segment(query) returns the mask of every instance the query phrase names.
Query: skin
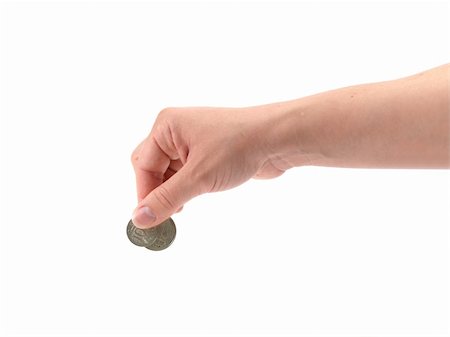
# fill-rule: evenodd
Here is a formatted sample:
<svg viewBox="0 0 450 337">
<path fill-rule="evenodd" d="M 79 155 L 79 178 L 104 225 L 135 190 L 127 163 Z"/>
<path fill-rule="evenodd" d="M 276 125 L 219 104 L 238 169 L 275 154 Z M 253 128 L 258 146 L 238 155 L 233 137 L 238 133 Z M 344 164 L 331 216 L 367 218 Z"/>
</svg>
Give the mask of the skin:
<svg viewBox="0 0 450 337">
<path fill-rule="evenodd" d="M 450 63 L 409 77 L 390 81 L 353 86 L 285 102 L 245 108 L 216 108 L 210 107 L 166 108 L 160 112 L 148 137 L 134 150 L 131 158 L 136 175 L 138 204 L 133 214 L 133 221 L 138 228 L 154 227 L 182 208 L 185 203 L 200 194 L 227 190 L 243 183 L 251 178 L 274 178 L 293 167 L 309 165 L 319 166 L 371 168 L 450 168 L 450 122 L 449 87 Z"/>
</svg>

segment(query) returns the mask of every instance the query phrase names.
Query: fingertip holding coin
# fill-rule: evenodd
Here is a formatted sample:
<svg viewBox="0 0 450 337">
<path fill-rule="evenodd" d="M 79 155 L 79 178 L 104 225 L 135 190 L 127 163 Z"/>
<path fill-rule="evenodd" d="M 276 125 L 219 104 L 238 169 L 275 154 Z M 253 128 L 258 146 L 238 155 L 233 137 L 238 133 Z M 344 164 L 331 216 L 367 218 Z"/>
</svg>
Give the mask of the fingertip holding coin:
<svg viewBox="0 0 450 337">
<path fill-rule="evenodd" d="M 133 213 L 132 218 L 133 224 L 138 228 L 144 229 L 147 228 L 155 227 L 157 224 L 154 223 L 156 219 L 156 217 L 149 207 L 145 206 L 144 206 L 137 208 Z"/>
<path fill-rule="evenodd" d="M 130 241 L 137 246 L 146 248 L 150 250 L 157 251 L 163 250 L 167 248 L 171 245 L 175 238 L 176 234 L 176 227 L 174 222 L 171 217 L 156 226 L 148 228 L 139 228 L 134 225 L 133 220 L 130 220 L 127 226 L 127 235 Z"/>
</svg>

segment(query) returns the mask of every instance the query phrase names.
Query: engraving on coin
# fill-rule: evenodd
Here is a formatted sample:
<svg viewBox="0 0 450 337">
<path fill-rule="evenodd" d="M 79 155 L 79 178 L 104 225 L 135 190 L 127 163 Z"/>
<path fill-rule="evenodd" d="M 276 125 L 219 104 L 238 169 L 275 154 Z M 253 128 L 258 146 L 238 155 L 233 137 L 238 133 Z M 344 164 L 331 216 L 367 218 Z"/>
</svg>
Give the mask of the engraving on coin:
<svg viewBox="0 0 450 337">
<path fill-rule="evenodd" d="M 130 220 L 127 227 L 127 235 L 130 241 L 134 244 L 138 246 L 144 247 L 149 245 L 151 244 L 156 240 L 157 236 L 157 231 L 158 231 L 157 227 L 155 227 L 147 229 L 142 229 L 135 227 L 132 221 L 133 220 Z"/>
<path fill-rule="evenodd" d="M 134 225 L 131 219 L 127 226 L 127 235 L 130 241 L 134 244 L 138 246 L 144 247 L 151 250 L 157 251 L 165 249 L 173 242 L 176 235 L 176 229 L 175 224 L 171 218 L 169 218 L 160 224 L 154 227 L 147 229 L 141 229 L 134 226 Z"/>
<path fill-rule="evenodd" d="M 149 245 L 144 246 L 148 249 L 156 251 L 162 250 L 168 248 L 174 240 L 176 235 L 176 227 L 174 221 L 170 218 L 169 218 L 157 226 L 158 230 L 158 234 L 156 239 Z"/>
</svg>

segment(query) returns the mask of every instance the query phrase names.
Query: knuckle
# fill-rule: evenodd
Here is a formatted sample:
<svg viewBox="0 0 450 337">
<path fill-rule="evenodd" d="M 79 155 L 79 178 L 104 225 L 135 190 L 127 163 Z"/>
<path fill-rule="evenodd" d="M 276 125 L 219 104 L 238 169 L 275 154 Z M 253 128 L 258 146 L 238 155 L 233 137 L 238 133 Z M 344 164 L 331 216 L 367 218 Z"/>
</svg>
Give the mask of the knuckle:
<svg viewBox="0 0 450 337">
<path fill-rule="evenodd" d="M 173 197 L 170 193 L 165 187 L 161 185 L 158 189 L 155 190 L 154 195 L 155 199 L 160 203 L 163 208 L 170 211 L 174 209 L 175 209 L 175 201 Z"/>
<path fill-rule="evenodd" d="M 159 117 L 162 118 L 166 118 L 174 114 L 175 108 L 171 107 L 167 107 L 163 109 L 159 112 Z"/>
<path fill-rule="evenodd" d="M 133 166 L 136 166 L 139 159 L 139 151 L 137 151 L 137 149 L 133 151 L 130 157 L 130 160 Z"/>
</svg>

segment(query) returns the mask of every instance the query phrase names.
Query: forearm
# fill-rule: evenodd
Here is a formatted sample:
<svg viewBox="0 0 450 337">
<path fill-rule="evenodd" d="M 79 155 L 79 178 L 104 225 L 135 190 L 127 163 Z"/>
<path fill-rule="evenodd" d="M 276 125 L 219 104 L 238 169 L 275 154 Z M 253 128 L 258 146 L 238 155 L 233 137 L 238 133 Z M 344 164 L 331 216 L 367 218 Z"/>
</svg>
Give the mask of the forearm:
<svg viewBox="0 0 450 337">
<path fill-rule="evenodd" d="M 133 215 L 133 223 L 140 228 L 155 226 L 168 218 L 192 198 L 203 193 L 222 191 L 239 185 L 251 178 L 274 178 L 293 166 L 312 165 L 351 167 L 449 167 L 449 65 L 408 78 L 387 82 L 356 86 L 328 92 L 292 101 L 250 108 L 166 108 L 159 114 L 149 135 L 133 152 L 132 161 L 136 173 L 137 191 L 139 203 Z"/>
<path fill-rule="evenodd" d="M 293 166 L 308 165 L 347 167 L 389 167 L 446 168 L 450 167 L 449 154 L 450 127 L 449 114 L 449 64 L 410 77 L 392 81 L 349 87 L 267 107 L 275 110 L 270 123 L 267 140 L 267 146 L 270 150 L 272 164 L 283 169 Z"/>
</svg>

